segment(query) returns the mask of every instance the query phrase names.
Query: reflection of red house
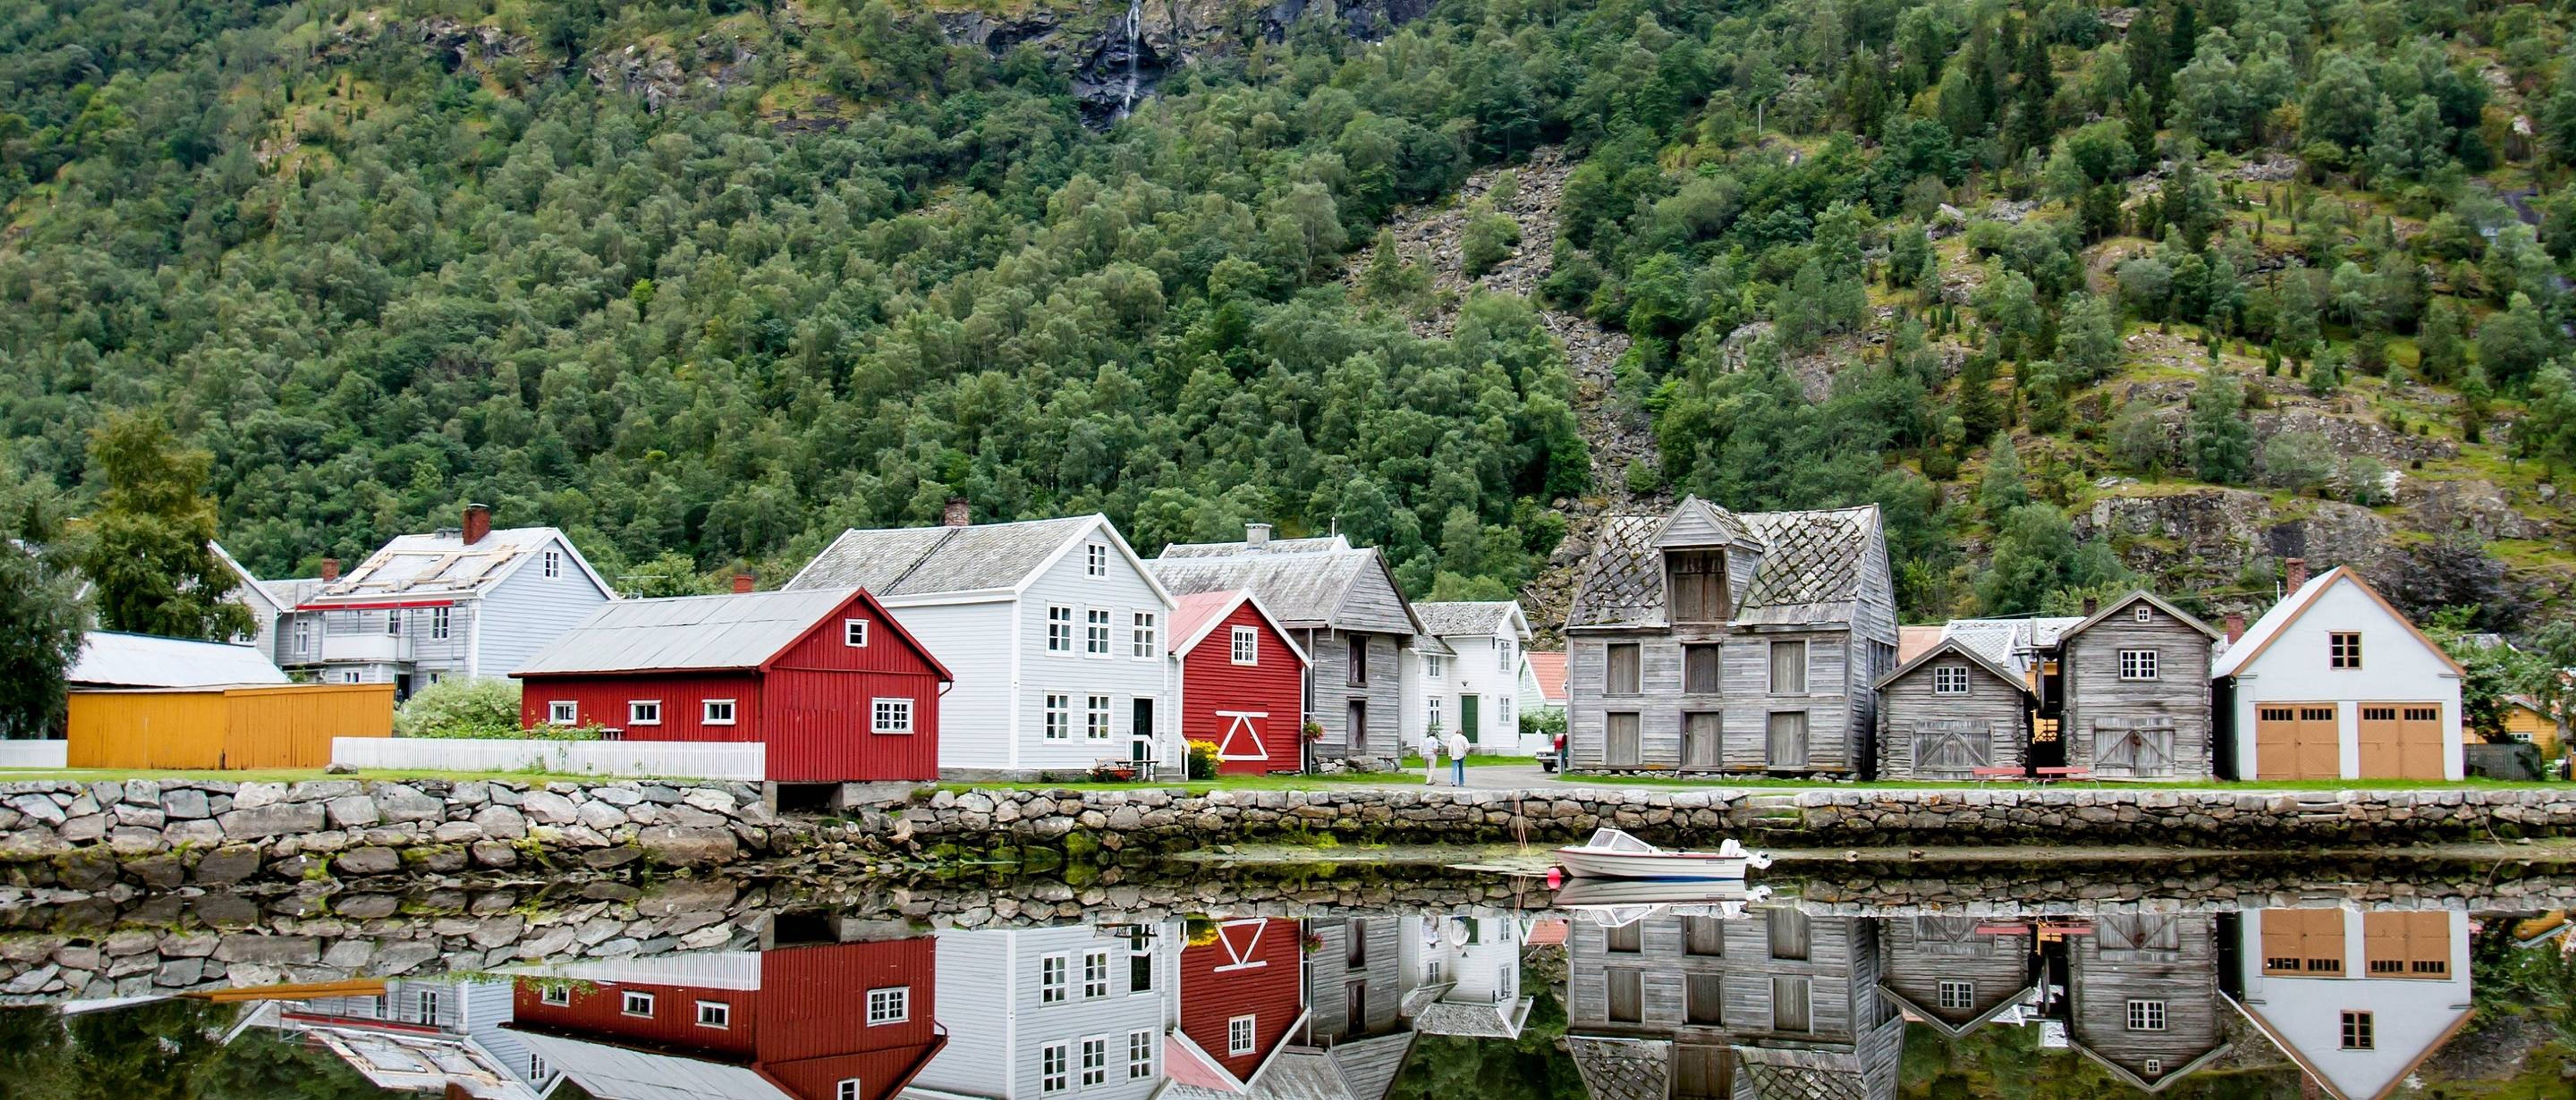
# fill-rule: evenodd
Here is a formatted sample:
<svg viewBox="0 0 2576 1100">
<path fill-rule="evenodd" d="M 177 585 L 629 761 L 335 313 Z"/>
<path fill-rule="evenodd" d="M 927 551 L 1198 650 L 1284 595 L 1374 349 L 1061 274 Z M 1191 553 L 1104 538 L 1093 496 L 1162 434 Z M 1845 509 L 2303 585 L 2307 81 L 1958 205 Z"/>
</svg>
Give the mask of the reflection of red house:
<svg viewBox="0 0 2576 1100">
<path fill-rule="evenodd" d="M 674 973 L 669 980 L 557 983 L 522 977 L 514 993 L 514 1029 L 524 1033 L 530 1053 L 601 1100 L 673 1100 L 702 1097 L 736 1100 L 892 1100 L 945 1045 L 948 1037 L 934 1017 L 935 959 L 933 938 L 773 950 L 744 959 L 738 973 Z"/>
<path fill-rule="evenodd" d="M 620 730 L 621 741 L 758 742 L 766 747 L 766 778 L 783 783 L 929 779 L 937 776 L 940 695 L 951 674 L 866 591 L 790 590 L 760 593 L 618 601 L 602 606 L 511 675 L 523 681 L 523 726 L 590 724 Z"/>
<path fill-rule="evenodd" d="M 1302 704 L 1308 656 L 1249 591 L 1229 590 L 1186 595 L 1179 598 L 1168 648 L 1180 661 L 1181 728 L 1186 739 L 1217 744 L 1222 774 L 1258 774 L 1302 769 Z"/>
<path fill-rule="evenodd" d="M 1220 920 L 1213 941 L 1186 947 L 1181 954 L 1179 988 L 1179 1038 L 1166 1060 L 1167 1072 L 1176 1081 L 1224 1091 L 1242 1091 L 1302 1020 L 1305 1008 L 1300 922 L 1289 919 Z"/>
</svg>

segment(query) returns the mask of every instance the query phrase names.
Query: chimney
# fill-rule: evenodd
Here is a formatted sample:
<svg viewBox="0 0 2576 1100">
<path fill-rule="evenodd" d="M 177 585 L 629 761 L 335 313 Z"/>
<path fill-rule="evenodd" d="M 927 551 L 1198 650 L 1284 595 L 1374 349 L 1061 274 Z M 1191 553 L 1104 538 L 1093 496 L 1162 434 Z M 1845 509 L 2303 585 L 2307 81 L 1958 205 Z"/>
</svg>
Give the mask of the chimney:
<svg viewBox="0 0 2576 1100">
<path fill-rule="evenodd" d="M 744 571 L 735 574 L 732 581 L 732 591 L 737 594 L 753 593 L 756 589 L 756 578 L 754 573 Z"/>
<path fill-rule="evenodd" d="M 970 507 L 967 498 L 960 496 L 953 496 L 947 499 L 943 514 L 943 525 L 950 527 L 963 527 L 970 526 Z"/>
<path fill-rule="evenodd" d="M 338 558 L 326 557 L 320 562 L 320 579 L 325 583 L 333 582 L 340 578 L 341 563 Z"/>
<path fill-rule="evenodd" d="M 2303 557 L 2290 557 L 2283 561 L 2285 587 L 2289 591 L 2295 591 L 2306 584 L 2309 579 L 2308 561 Z"/>
<path fill-rule="evenodd" d="M 463 517 L 463 526 L 460 537 L 463 544 L 470 547 L 479 544 L 491 532 L 491 516 L 489 506 L 477 503 L 470 503 L 465 506 Z"/>
<path fill-rule="evenodd" d="M 2225 634 L 2227 642 L 2232 645 L 2241 639 L 2245 631 L 2245 615 L 2240 612 L 2230 612 L 2225 617 Z"/>
<path fill-rule="evenodd" d="M 2082 601 L 2082 612 L 2087 618 L 2097 613 L 2099 609 L 2097 597 L 2088 595 Z"/>
<path fill-rule="evenodd" d="M 1247 522 L 1245 526 L 1245 540 L 1248 548 L 1259 548 L 1265 546 L 1268 542 L 1273 529 L 1271 523 Z"/>
</svg>

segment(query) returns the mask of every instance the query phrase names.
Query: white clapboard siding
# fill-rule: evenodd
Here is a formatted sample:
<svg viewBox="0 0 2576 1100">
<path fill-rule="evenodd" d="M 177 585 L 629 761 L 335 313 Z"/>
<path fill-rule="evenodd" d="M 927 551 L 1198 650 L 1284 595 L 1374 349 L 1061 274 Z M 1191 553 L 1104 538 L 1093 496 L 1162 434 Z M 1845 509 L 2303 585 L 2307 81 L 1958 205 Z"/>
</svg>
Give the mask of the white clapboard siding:
<svg viewBox="0 0 2576 1100">
<path fill-rule="evenodd" d="M 67 740 L 0 740 L 0 770 L 13 769 L 58 769 L 67 767 Z"/>
<path fill-rule="evenodd" d="M 481 651 L 471 661 L 474 676 L 501 677 L 518 668 L 612 597 L 597 586 L 589 572 L 577 567 L 567 544 L 558 539 L 524 557 L 519 568 L 480 601 L 481 630 L 472 636 Z M 545 576 L 542 555 L 549 550 L 562 553 L 561 566 L 554 577 Z"/>
</svg>

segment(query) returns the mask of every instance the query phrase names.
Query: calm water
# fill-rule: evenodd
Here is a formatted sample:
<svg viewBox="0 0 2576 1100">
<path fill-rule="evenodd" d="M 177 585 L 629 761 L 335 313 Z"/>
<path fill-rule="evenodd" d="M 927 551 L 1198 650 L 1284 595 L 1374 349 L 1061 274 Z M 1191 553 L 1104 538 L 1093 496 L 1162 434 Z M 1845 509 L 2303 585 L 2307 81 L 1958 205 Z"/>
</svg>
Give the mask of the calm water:
<svg viewBox="0 0 2576 1100">
<path fill-rule="evenodd" d="M 2560 1095 L 2575 979 L 2550 914 L 2301 901 L 2255 906 L 2169 897 L 2087 903 L 2083 915 L 1983 917 L 1884 905 L 1850 916 L 1851 906 L 1789 897 L 1538 896 L 1528 907 L 1302 908 L 1300 916 L 1136 916 L 1097 906 L 1067 924 L 941 932 L 884 919 L 779 921 L 765 950 L 718 950 L 419 976 L 331 987 L 235 990 L 236 998 L 59 1002 L 0 1011 L 0 1097 L 338 1097 L 410 1092 L 492 1098 L 1062 1100 L 1614 1100 L 1933 1097 Z"/>
</svg>

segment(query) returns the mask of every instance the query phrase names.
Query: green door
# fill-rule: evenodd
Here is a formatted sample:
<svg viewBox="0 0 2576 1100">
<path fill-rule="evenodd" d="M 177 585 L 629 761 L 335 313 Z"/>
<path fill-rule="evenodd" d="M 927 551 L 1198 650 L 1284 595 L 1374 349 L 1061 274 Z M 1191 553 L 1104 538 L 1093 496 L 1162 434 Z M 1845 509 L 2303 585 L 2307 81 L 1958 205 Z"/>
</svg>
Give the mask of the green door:
<svg viewBox="0 0 2576 1100">
<path fill-rule="evenodd" d="M 1462 695 L 1460 702 L 1460 731 L 1471 745 L 1479 741 L 1479 697 L 1474 695 Z"/>
</svg>

